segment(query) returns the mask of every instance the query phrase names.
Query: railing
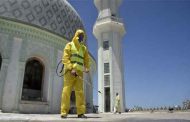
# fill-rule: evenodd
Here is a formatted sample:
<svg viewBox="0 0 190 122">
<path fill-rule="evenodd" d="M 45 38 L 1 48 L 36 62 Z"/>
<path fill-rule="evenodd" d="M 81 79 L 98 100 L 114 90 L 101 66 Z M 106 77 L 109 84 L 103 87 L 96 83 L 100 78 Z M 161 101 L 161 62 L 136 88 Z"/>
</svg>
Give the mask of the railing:
<svg viewBox="0 0 190 122">
<path fill-rule="evenodd" d="M 106 16 L 104 17 L 98 18 L 96 22 L 103 21 L 104 20 L 108 20 L 106 19 L 110 20 L 109 19 L 112 21 L 119 22 L 119 23 L 123 23 L 123 19 L 121 18 L 120 18 L 113 16 Z"/>
</svg>

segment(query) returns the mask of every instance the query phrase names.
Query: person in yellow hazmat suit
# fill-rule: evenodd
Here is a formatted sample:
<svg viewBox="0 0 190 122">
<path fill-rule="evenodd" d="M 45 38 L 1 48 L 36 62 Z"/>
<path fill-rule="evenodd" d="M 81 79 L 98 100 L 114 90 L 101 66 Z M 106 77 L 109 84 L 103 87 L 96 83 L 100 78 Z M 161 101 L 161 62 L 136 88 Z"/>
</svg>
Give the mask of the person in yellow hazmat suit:
<svg viewBox="0 0 190 122">
<path fill-rule="evenodd" d="M 118 93 L 116 93 L 115 103 L 114 110 L 115 115 L 118 111 L 119 114 L 121 114 L 121 107 L 120 102 L 120 98 Z"/>
<path fill-rule="evenodd" d="M 64 64 L 64 85 L 62 93 L 61 108 L 61 118 L 66 118 L 68 114 L 70 107 L 70 98 L 72 89 L 74 89 L 75 93 L 76 101 L 77 112 L 78 118 L 86 118 L 86 116 L 84 114 L 86 110 L 85 102 L 85 98 L 83 88 L 83 72 L 84 72 L 88 73 L 89 71 L 90 66 L 89 65 L 89 56 L 87 48 L 84 44 L 84 43 L 86 36 L 83 30 L 79 29 L 78 29 L 75 34 L 71 42 L 67 43 L 65 47 L 62 59 L 62 63 Z"/>
</svg>

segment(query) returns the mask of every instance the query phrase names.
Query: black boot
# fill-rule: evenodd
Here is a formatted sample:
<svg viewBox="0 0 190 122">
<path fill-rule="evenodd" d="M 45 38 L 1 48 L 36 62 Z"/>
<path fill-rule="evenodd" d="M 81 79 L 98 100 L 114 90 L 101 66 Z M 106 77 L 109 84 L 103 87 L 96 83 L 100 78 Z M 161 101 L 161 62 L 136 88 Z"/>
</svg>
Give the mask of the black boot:
<svg viewBox="0 0 190 122">
<path fill-rule="evenodd" d="M 88 117 L 83 114 L 81 114 L 77 116 L 79 117 L 77 118 L 86 118 Z"/>
<path fill-rule="evenodd" d="M 67 117 L 67 115 L 61 115 L 61 118 L 66 119 Z"/>
</svg>

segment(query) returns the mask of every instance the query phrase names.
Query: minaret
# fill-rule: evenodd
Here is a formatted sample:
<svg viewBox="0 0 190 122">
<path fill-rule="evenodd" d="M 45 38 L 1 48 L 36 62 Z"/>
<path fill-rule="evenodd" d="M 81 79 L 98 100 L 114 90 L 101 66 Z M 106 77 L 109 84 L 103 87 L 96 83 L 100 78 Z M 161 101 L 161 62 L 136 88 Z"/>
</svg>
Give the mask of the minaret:
<svg viewBox="0 0 190 122">
<path fill-rule="evenodd" d="M 123 72 L 123 66 L 124 68 L 123 62 L 122 51 L 121 40 L 125 33 L 125 28 L 121 18 L 119 18 L 118 9 L 119 5 L 121 4 L 121 0 L 94 0 L 95 5 L 97 8 L 99 13 L 95 24 L 93 28 L 93 33 L 97 39 L 98 41 L 98 90 L 102 93 L 98 93 L 98 98 L 99 112 L 113 112 L 113 110 L 115 102 L 116 93 L 120 93 L 119 94 L 121 101 L 121 109 L 123 113 L 125 110 L 125 86 Z"/>
</svg>

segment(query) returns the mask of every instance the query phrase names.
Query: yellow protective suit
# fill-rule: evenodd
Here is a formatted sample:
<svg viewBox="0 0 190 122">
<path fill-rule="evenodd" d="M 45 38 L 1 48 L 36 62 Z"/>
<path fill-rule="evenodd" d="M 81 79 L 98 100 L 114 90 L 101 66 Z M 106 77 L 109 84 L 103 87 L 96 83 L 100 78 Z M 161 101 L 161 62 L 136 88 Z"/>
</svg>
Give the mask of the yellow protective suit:
<svg viewBox="0 0 190 122">
<path fill-rule="evenodd" d="M 77 70 L 76 65 L 78 64 L 74 63 L 76 64 L 71 63 L 71 43 L 70 41 L 67 45 L 66 43 L 66 47 L 65 47 L 62 59 L 62 63 L 64 64 L 64 85 L 62 93 L 61 108 L 61 115 L 67 115 L 69 111 L 70 107 L 70 98 L 72 89 L 74 88 L 75 92 L 76 101 L 77 113 L 78 115 L 83 114 L 84 114 L 86 110 L 84 93 L 83 88 L 83 79 L 82 81 L 83 76 L 83 72 L 79 70 Z M 78 39 L 79 34 L 83 33 L 85 37 L 84 31 L 80 30 L 77 30 L 74 37 L 73 37 L 72 41 L 74 44 L 77 50 L 79 50 L 82 45 L 85 50 L 84 51 L 84 68 L 87 70 L 89 70 L 89 56 L 87 48 L 82 44 L 79 43 Z M 75 77 L 75 76 L 71 74 L 71 70 L 74 69 L 75 69 L 79 77 Z"/>
<path fill-rule="evenodd" d="M 115 99 L 115 102 L 114 113 L 119 112 L 120 114 L 121 111 L 120 98 L 118 94 Z"/>
</svg>

